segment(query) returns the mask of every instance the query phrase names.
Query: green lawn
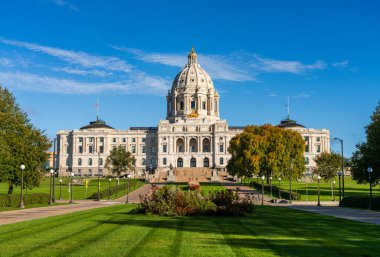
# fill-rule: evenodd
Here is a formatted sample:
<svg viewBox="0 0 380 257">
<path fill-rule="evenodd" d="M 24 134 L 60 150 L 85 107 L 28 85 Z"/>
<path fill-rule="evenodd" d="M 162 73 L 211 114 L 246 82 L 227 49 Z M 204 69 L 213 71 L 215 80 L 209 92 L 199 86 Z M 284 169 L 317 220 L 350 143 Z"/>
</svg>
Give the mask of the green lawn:
<svg viewBox="0 0 380 257">
<path fill-rule="evenodd" d="M 162 217 L 151 215 L 134 215 L 126 213 L 134 206 L 130 205 L 120 205 L 8 225 L 0 227 L 0 256 L 158 256 L 213 256 L 287 256 L 291 257 L 300 256 L 379 256 L 379 226 L 325 216 L 293 210 L 283 207 L 275 207 L 265 206 L 259 207 L 257 213 L 243 218 L 229 217 Z"/>
<path fill-rule="evenodd" d="M 308 183 L 302 182 L 292 181 L 292 188 L 293 192 L 297 192 L 301 194 L 301 201 L 306 201 L 306 188 L 308 189 L 307 196 L 307 200 L 312 201 L 317 201 L 318 195 L 317 197 L 318 187 L 316 178 L 313 183 L 309 182 Z M 358 184 L 353 180 L 349 177 L 345 177 L 345 196 L 356 196 L 369 197 L 369 184 Z M 331 201 L 332 199 L 330 183 L 321 180 L 320 185 L 321 201 Z M 281 180 L 281 188 L 285 190 L 289 190 L 289 180 Z M 378 184 L 376 187 L 373 187 L 373 197 L 380 197 L 380 192 Z M 339 199 L 338 180 L 336 180 L 335 188 L 336 200 L 337 202 Z M 279 186 L 278 179 L 273 179 L 273 185 Z M 253 181 L 257 181 L 255 178 Z M 262 182 L 259 180 L 260 184 Z"/>
<path fill-rule="evenodd" d="M 73 185 L 73 196 L 74 200 L 81 200 L 86 199 L 86 187 L 83 178 L 83 185 Z M 40 186 L 32 189 L 32 190 L 28 189 L 26 193 L 45 193 L 49 194 L 49 183 L 50 183 L 48 178 L 44 178 L 41 182 Z M 61 199 L 65 200 L 69 200 L 69 178 L 62 178 L 63 182 L 61 188 Z M 92 196 L 90 195 L 97 192 L 97 178 L 92 178 L 89 183 L 87 190 L 87 197 Z M 130 180 L 131 191 L 140 187 L 145 183 L 135 179 Z M 6 194 L 8 191 L 8 183 L 0 183 L 0 194 Z M 60 191 L 60 186 L 59 179 L 56 178 L 56 183 L 55 193 L 56 199 L 59 199 Z M 108 179 L 101 179 L 101 190 L 108 190 Z M 125 194 L 122 190 L 117 196 L 117 198 L 115 194 L 110 199 L 115 199 L 120 197 Z M 20 187 L 14 187 L 14 194 L 20 194 Z M 119 186 L 124 189 L 124 180 L 120 178 Z M 111 187 L 116 186 L 116 180 L 112 179 L 111 183 Z M 126 181 L 126 193 L 127 191 L 127 185 L 128 181 Z M 73 179 L 78 181 L 78 178 Z M 24 193 L 26 192 L 24 189 Z"/>
<path fill-rule="evenodd" d="M 216 191 L 219 190 L 223 190 L 227 188 L 217 182 L 201 182 L 200 184 L 201 188 L 200 190 L 205 193 L 207 194 L 210 192 Z M 183 190 L 188 190 L 188 184 L 186 183 L 169 183 L 166 185 L 174 185 L 182 189 Z"/>
</svg>

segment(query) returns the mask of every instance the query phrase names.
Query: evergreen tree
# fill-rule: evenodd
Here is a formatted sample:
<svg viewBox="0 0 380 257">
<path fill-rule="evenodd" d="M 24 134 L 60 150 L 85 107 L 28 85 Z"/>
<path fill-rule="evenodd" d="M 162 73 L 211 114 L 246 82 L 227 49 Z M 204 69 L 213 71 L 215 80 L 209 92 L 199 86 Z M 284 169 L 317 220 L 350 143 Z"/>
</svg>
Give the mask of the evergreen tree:
<svg viewBox="0 0 380 257">
<path fill-rule="evenodd" d="M 22 163 L 26 168 L 24 171 L 33 183 L 28 186 L 38 186 L 43 173 L 43 166 L 47 159 L 47 150 L 50 148 L 51 144 L 44 132 L 36 128 L 32 125 L 25 112 L 23 112 L 16 102 L 15 98 L 7 88 L 0 87 L 0 133 L 1 137 L 0 142 L 0 181 L 9 183 L 8 194 L 12 194 L 14 185 L 18 186 L 21 182 L 21 172 L 19 168 Z"/>
<path fill-rule="evenodd" d="M 380 180 L 380 100 L 379 103 L 371 117 L 371 122 L 366 128 L 366 142 L 361 143 L 357 145 L 357 149 L 354 153 L 351 159 L 351 163 L 352 175 L 355 180 L 359 183 L 369 182 L 369 175 L 367 171 L 368 167 L 373 167 L 372 182 L 375 183 Z"/>
</svg>

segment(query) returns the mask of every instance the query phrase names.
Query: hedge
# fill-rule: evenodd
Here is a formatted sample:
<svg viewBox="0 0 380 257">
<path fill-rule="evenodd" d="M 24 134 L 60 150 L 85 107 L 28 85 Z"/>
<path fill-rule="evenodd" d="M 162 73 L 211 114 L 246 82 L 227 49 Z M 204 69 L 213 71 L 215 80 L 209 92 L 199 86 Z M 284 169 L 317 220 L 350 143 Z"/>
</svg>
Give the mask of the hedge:
<svg viewBox="0 0 380 257">
<path fill-rule="evenodd" d="M 281 189 L 281 199 L 285 199 L 290 200 L 290 192 L 287 190 Z M 256 182 L 252 182 L 251 181 L 250 186 L 254 188 L 259 192 L 261 192 L 262 188 L 262 184 Z M 276 186 L 272 184 L 272 192 L 273 196 L 275 196 L 279 198 L 279 188 Z M 300 200 L 302 195 L 296 192 L 292 192 L 292 200 Z M 266 193 L 270 193 L 270 185 L 266 184 L 264 184 L 264 190 Z"/>
<path fill-rule="evenodd" d="M 348 207 L 359 208 L 368 209 L 369 203 L 369 197 L 354 197 L 348 196 L 350 197 L 345 197 L 343 198 L 341 203 L 343 207 Z M 372 210 L 380 210 L 380 198 L 372 198 Z"/>
<path fill-rule="evenodd" d="M 114 186 L 109 189 L 108 188 L 101 191 L 100 192 L 100 198 L 102 199 L 110 197 L 118 192 L 124 192 L 124 184 L 120 182 L 119 186 Z M 131 181 L 130 182 L 130 192 L 140 187 L 141 183 L 142 184 L 144 183 L 138 180 L 133 180 Z M 90 199 L 98 199 L 98 193 L 96 192 L 89 197 L 87 198 Z M 126 193 L 128 190 L 128 180 L 126 183 Z"/>
<path fill-rule="evenodd" d="M 49 194 L 43 193 L 31 193 L 33 194 L 28 194 L 23 196 L 24 203 L 25 205 L 32 204 L 48 204 L 50 198 Z M 18 207 L 20 200 L 20 195 L 18 194 L 8 194 L 6 195 L 0 195 L 0 207 Z"/>
</svg>

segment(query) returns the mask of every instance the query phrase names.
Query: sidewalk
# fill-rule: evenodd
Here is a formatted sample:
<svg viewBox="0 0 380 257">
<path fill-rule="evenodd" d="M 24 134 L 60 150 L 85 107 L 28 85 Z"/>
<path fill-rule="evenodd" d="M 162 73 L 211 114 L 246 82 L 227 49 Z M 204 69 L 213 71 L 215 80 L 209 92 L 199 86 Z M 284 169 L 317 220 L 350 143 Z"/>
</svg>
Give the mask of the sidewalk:
<svg viewBox="0 0 380 257">
<path fill-rule="evenodd" d="M 19 222 L 26 221 L 43 218 L 65 214 L 86 210 L 105 207 L 116 204 L 125 204 L 126 200 L 126 195 L 120 198 L 115 200 L 103 200 L 99 201 L 87 200 L 74 200 L 74 204 L 61 205 L 41 207 L 37 208 L 24 209 L 8 211 L 0 212 L 0 226 L 3 225 Z M 129 203 L 139 203 L 139 195 L 148 193 L 151 189 L 151 185 L 148 184 L 134 191 L 129 194 Z"/>
</svg>

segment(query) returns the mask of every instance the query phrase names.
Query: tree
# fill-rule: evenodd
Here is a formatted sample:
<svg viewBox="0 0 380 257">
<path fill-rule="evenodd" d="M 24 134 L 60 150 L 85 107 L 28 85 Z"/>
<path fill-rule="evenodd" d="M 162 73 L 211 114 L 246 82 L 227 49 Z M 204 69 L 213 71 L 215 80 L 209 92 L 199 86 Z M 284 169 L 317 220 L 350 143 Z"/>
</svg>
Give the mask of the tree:
<svg viewBox="0 0 380 257">
<path fill-rule="evenodd" d="M 111 169 L 113 173 L 117 173 L 118 178 L 122 172 L 126 172 L 128 170 L 132 170 L 134 167 L 135 163 L 135 159 L 133 155 L 131 153 L 121 146 L 118 146 L 118 147 L 111 150 L 110 154 L 107 158 L 105 165 L 106 169 Z"/>
<path fill-rule="evenodd" d="M 14 96 L 10 93 L 8 89 L 0 87 L 0 133 L 1 137 L 0 142 L 0 180 L 8 183 L 8 194 L 12 194 L 14 185 L 18 186 L 21 182 L 21 172 L 19 168 L 22 163 L 27 167 L 24 172 L 35 178 L 30 186 L 38 186 L 43 173 L 43 168 L 47 158 L 47 150 L 50 148 L 51 144 L 44 132 L 36 128 L 32 125 L 25 112 L 23 112 L 17 103 Z"/>
<path fill-rule="evenodd" d="M 337 173 L 340 169 L 341 161 L 341 156 L 338 154 L 333 152 L 331 153 L 324 152 L 315 157 L 314 160 L 316 163 L 316 168 L 314 172 L 319 174 L 324 180 L 330 182 L 331 189 L 332 195 L 333 196 L 333 181 L 337 175 Z"/>
<path fill-rule="evenodd" d="M 364 183 L 369 182 L 369 175 L 367 171 L 368 167 L 373 167 L 372 182 L 375 183 L 380 180 L 380 100 L 377 106 L 371 117 L 371 122 L 366 128 L 366 142 L 364 142 L 357 144 L 357 150 L 353 154 L 351 161 L 351 165 L 352 175 L 353 179 L 360 183 Z"/>
<path fill-rule="evenodd" d="M 265 175 L 267 178 L 271 176 L 286 176 L 289 178 L 297 178 L 304 170 L 304 159 L 303 155 L 305 142 L 298 132 L 284 129 L 270 125 L 246 127 L 242 133 L 237 135 L 231 139 L 228 151 L 232 155 L 227 165 L 227 169 L 230 174 L 240 177 L 246 176 L 251 177 L 253 174 L 258 175 Z"/>
</svg>

